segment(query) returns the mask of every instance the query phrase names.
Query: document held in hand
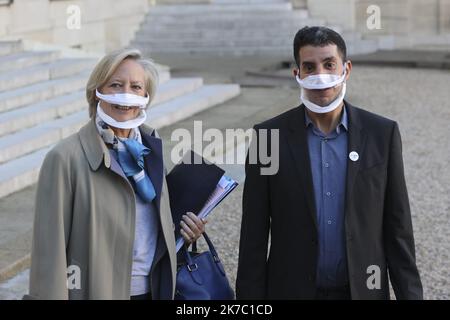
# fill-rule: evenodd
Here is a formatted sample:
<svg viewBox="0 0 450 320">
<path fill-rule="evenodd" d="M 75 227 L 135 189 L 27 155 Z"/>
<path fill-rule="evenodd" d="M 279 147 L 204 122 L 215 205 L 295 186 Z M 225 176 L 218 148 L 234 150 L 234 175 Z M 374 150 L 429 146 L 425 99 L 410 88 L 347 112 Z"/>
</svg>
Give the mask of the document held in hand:
<svg viewBox="0 0 450 320">
<path fill-rule="evenodd" d="M 192 212 L 200 218 L 205 218 L 231 191 L 235 189 L 238 183 L 224 175 L 225 171 L 219 167 L 208 162 L 199 155 L 191 150 L 185 154 L 181 162 L 174 167 L 166 177 L 168 188 L 173 221 L 175 225 L 175 235 L 177 251 L 183 246 L 184 240 L 180 233 L 180 224 L 183 215 L 187 212 Z"/>
</svg>

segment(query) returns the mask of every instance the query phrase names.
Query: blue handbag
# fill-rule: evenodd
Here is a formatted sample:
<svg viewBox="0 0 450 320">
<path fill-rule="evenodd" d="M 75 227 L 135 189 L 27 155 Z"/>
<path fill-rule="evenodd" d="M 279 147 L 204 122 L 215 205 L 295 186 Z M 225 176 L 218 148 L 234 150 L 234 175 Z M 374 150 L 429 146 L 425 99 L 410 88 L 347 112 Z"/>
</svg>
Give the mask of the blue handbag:
<svg viewBox="0 0 450 320">
<path fill-rule="evenodd" d="M 233 300 L 235 297 L 233 289 L 231 288 L 222 264 L 212 243 L 206 233 L 202 233 L 210 250 L 200 253 L 196 252 L 196 243 L 193 244 L 193 252 L 189 252 L 185 246 L 180 250 L 183 250 L 185 261 L 179 268 L 177 272 L 177 278 L 175 296 L 175 300 Z"/>
</svg>

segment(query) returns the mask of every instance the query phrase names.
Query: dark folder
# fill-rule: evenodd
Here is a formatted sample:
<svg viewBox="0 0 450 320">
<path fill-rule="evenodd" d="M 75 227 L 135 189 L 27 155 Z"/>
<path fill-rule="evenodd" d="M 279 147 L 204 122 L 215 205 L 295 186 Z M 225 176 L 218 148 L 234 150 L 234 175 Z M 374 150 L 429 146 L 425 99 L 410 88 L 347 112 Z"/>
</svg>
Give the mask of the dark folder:
<svg viewBox="0 0 450 320">
<path fill-rule="evenodd" d="M 205 204 L 210 196 L 216 188 L 219 181 L 226 171 L 217 166 L 208 162 L 196 153 L 191 150 L 183 156 L 182 161 L 174 167 L 166 177 L 168 188 L 173 221 L 175 225 L 175 236 L 177 240 L 180 236 L 180 223 L 183 215 L 187 212 L 192 212 L 197 215 Z"/>
</svg>

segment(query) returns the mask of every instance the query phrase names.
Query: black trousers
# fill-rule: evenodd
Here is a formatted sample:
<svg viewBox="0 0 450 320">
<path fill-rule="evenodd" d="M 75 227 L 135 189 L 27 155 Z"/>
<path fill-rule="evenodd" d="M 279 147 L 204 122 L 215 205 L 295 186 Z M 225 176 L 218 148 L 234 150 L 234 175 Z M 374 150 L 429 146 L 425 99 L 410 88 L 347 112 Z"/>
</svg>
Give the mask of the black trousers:
<svg viewBox="0 0 450 320">
<path fill-rule="evenodd" d="M 351 300 L 351 294 L 349 286 L 342 286 L 344 287 L 326 288 L 317 288 L 315 300 Z"/>
<path fill-rule="evenodd" d="M 131 296 L 130 295 L 130 300 L 152 300 L 151 293 L 146 293 L 146 294 Z"/>
</svg>

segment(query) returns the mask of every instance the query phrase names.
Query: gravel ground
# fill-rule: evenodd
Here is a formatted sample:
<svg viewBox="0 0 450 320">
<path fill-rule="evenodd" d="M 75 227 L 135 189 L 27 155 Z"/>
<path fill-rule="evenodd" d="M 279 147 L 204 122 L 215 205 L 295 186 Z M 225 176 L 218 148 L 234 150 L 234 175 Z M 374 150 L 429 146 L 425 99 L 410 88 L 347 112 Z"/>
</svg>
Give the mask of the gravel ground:
<svg viewBox="0 0 450 320">
<path fill-rule="evenodd" d="M 402 136 L 406 179 L 409 192 L 415 237 L 417 262 L 423 282 L 425 299 L 450 299 L 450 242 L 450 183 L 450 171 L 448 167 L 450 155 L 449 137 L 450 133 L 450 95 L 449 90 L 450 72 L 436 70 L 370 67 L 356 67 L 348 84 L 347 99 L 353 104 L 395 120 L 399 123 Z M 222 256 L 231 280 L 234 284 L 237 265 L 239 238 L 239 228 L 240 222 L 242 187 L 229 197 L 215 212 L 208 227 Z"/>
</svg>

